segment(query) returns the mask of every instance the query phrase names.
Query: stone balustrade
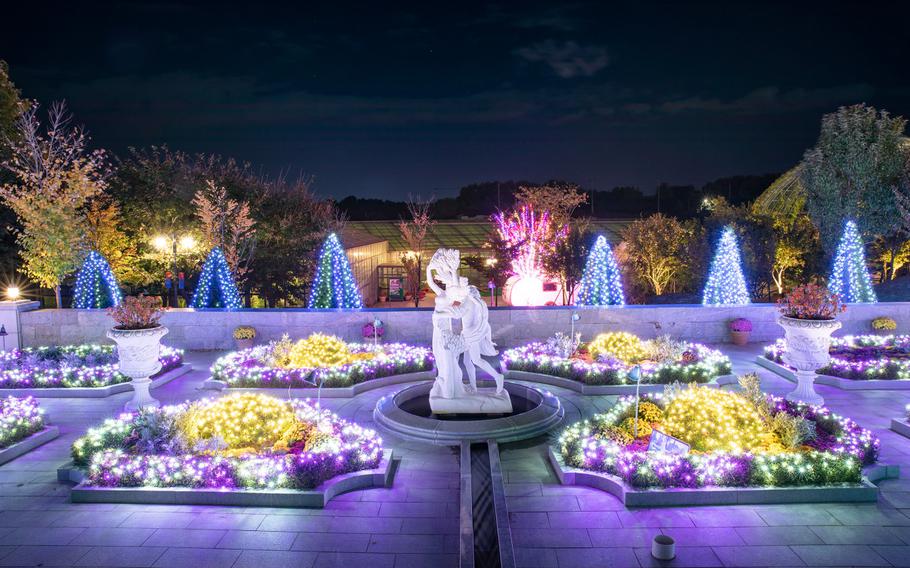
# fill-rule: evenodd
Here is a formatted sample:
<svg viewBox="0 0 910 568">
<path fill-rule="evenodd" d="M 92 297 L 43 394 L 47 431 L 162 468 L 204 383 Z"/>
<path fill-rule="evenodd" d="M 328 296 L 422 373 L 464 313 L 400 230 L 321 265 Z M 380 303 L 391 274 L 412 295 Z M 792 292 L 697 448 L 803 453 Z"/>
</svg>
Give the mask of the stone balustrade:
<svg viewBox="0 0 910 568">
<path fill-rule="evenodd" d="M 746 317 L 754 323 L 751 341 L 767 342 L 783 335 L 781 328 L 774 323 L 778 312 L 773 304 L 755 304 L 741 307 L 706 307 L 698 305 L 635 305 L 623 307 L 593 308 L 548 307 L 540 308 L 490 308 L 490 319 L 495 341 L 504 348 L 536 340 L 544 340 L 556 331 L 569 332 L 573 310 L 580 315 L 574 327 L 585 339 L 604 331 L 624 330 L 646 338 L 667 334 L 679 339 L 710 343 L 728 341 L 727 321 L 737 317 Z M 257 329 L 259 342 L 280 338 L 284 332 L 296 339 L 317 331 L 337 335 L 348 341 L 362 340 L 361 327 L 378 316 L 385 324 L 384 341 L 400 341 L 418 344 L 429 344 L 431 340 L 431 309 L 367 309 L 356 311 L 291 309 L 226 311 L 178 309 L 165 314 L 161 322 L 171 330 L 164 340 L 164 344 L 187 349 L 227 349 L 233 347 L 232 332 L 237 325 L 251 325 Z M 22 346 L 65 344 L 85 342 L 109 342 L 104 335 L 112 322 L 103 310 L 47 309 L 19 313 Z M 910 302 L 851 305 L 840 317 L 844 327 L 835 335 L 871 333 L 870 321 L 877 316 L 890 316 L 898 322 L 898 333 L 910 333 Z"/>
</svg>

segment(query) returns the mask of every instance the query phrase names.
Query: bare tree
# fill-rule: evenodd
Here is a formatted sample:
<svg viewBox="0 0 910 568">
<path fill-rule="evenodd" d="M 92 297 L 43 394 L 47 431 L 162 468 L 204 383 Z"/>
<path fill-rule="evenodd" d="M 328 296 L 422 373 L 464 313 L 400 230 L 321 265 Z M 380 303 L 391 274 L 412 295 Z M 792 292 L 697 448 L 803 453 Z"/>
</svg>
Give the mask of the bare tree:
<svg viewBox="0 0 910 568">
<path fill-rule="evenodd" d="M 436 222 L 431 218 L 430 209 L 434 199 L 423 200 L 418 196 L 409 196 L 407 206 L 411 219 L 407 220 L 401 219 L 397 224 L 403 238 L 409 247 L 409 251 L 402 253 L 401 260 L 407 272 L 407 290 L 412 296 L 415 308 L 419 306 L 421 283 L 422 285 L 422 263 L 424 243 L 428 231 Z"/>
</svg>

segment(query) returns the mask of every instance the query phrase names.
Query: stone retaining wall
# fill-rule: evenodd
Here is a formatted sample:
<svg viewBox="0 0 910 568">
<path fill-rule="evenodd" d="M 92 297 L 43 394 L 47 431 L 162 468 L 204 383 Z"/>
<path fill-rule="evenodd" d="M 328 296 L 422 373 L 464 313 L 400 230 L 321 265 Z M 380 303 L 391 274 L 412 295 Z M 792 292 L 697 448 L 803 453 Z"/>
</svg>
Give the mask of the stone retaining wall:
<svg viewBox="0 0 910 568">
<path fill-rule="evenodd" d="M 580 317 L 574 328 L 586 338 L 605 331 L 624 330 L 649 338 L 665 334 L 681 339 L 712 343 L 728 341 L 727 322 L 736 317 L 748 317 L 753 323 L 752 341 L 768 342 L 783 335 L 776 323 L 777 310 L 772 304 L 754 304 L 742 307 L 707 307 L 696 305 L 643 305 L 603 308 L 491 308 L 490 317 L 495 341 L 502 347 L 516 346 L 533 340 L 544 340 L 556 331 L 570 332 L 572 311 L 577 311 Z M 368 309 L 353 311 L 290 309 L 233 311 L 177 309 L 166 313 L 161 322 L 171 330 L 163 340 L 165 344 L 186 349 L 225 349 L 233 347 L 232 330 L 239 325 L 252 325 L 259 333 L 258 341 L 277 339 L 285 332 L 295 339 L 317 331 L 335 334 L 347 340 L 361 340 L 361 327 L 378 316 L 387 327 L 383 341 L 399 341 L 429 345 L 431 337 L 431 309 Z M 94 342 L 111 343 L 104 335 L 112 322 L 105 312 L 96 310 L 50 309 L 21 312 L 22 345 L 30 346 Z M 870 319 L 887 314 L 898 322 L 898 333 L 910 333 L 910 302 L 851 305 L 840 318 L 844 325 L 836 336 L 871 332 Z"/>
</svg>

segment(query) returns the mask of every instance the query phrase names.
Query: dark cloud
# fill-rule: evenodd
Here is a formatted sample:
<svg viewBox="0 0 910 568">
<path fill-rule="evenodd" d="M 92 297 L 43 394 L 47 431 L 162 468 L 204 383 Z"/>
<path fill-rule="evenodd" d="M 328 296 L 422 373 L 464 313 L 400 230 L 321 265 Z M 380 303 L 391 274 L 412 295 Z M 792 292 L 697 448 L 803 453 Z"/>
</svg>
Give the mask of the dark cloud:
<svg viewBox="0 0 910 568">
<path fill-rule="evenodd" d="M 611 61 L 605 47 L 593 45 L 580 45 L 574 41 L 568 41 L 560 42 L 551 39 L 516 49 L 514 53 L 522 59 L 530 63 L 541 63 L 547 65 L 558 76 L 564 79 L 593 76 L 608 66 Z"/>
</svg>

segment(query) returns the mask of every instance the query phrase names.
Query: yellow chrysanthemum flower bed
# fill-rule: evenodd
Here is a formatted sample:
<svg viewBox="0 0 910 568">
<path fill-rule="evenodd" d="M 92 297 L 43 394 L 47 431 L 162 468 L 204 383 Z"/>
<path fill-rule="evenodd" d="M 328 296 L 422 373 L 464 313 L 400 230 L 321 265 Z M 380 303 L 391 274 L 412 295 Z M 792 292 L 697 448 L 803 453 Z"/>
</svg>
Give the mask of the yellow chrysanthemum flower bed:
<svg viewBox="0 0 910 568">
<path fill-rule="evenodd" d="M 647 358 L 647 352 L 643 343 L 640 338 L 633 334 L 626 332 L 610 332 L 597 335 L 587 346 L 592 357 L 596 358 L 602 355 L 610 355 L 627 364 L 635 364 Z"/>
<path fill-rule="evenodd" d="M 212 401 L 200 401 L 192 404 L 177 420 L 177 426 L 191 445 L 216 440 L 221 441 L 231 450 L 270 448 L 299 423 L 292 405 L 287 401 L 260 394 L 243 393 Z"/>
<path fill-rule="evenodd" d="M 683 390 L 669 402 L 664 412 L 663 427 L 673 435 L 689 443 L 694 451 L 724 451 L 737 452 L 751 450 L 770 445 L 771 441 L 766 438 L 767 430 L 754 406 L 745 398 L 735 393 L 709 388 L 692 388 Z"/>
<path fill-rule="evenodd" d="M 338 337 L 319 333 L 315 333 L 304 339 L 297 341 L 288 351 L 286 360 L 282 361 L 283 366 L 287 368 L 306 368 L 335 367 L 373 358 L 374 353 L 352 353 L 346 343 Z"/>
</svg>

